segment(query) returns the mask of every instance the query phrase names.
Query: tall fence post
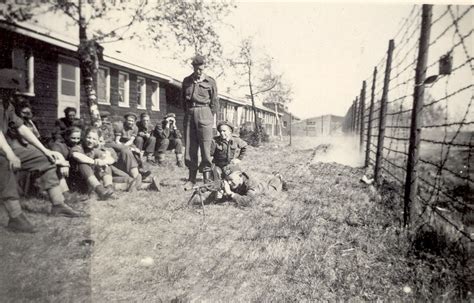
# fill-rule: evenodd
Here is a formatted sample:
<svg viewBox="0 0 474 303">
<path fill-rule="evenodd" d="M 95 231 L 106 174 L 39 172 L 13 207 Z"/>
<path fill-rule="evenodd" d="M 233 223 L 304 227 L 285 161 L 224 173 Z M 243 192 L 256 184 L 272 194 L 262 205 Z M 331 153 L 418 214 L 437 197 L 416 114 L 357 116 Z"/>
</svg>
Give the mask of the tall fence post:
<svg viewBox="0 0 474 303">
<path fill-rule="evenodd" d="M 375 95 L 375 91 L 377 72 L 377 67 L 374 68 L 373 76 L 373 80 L 371 90 L 371 97 L 369 110 L 367 135 L 366 147 L 365 156 L 365 167 L 368 167 L 370 163 L 370 151 L 371 145 L 372 129 L 373 111 Z"/>
<path fill-rule="evenodd" d="M 360 111 L 359 109 L 360 115 L 360 126 L 359 130 L 360 134 L 360 142 L 359 146 L 361 152 L 363 149 L 363 145 L 365 124 L 365 102 L 366 86 L 366 82 L 364 79 L 363 83 L 360 96 Z"/>
<path fill-rule="evenodd" d="M 355 130 L 355 114 L 356 116 L 355 107 L 355 100 L 354 100 L 351 107 L 351 135 Z"/>
<path fill-rule="evenodd" d="M 392 58 L 394 47 L 394 41 L 392 38 L 389 42 L 384 80 L 380 111 L 379 128 L 377 148 L 376 158 L 374 172 L 374 179 L 377 185 L 380 185 L 381 181 L 380 176 L 381 167 L 383 155 L 383 151 L 385 131 L 386 120 L 387 104 L 388 92 L 389 88 Z"/>
<path fill-rule="evenodd" d="M 415 76 L 415 84 L 413 98 L 413 104 L 411 121 L 409 145 L 408 151 L 407 170 L 405 186 L 404 205 L 404 225 L 407 226 L 410 221 L 412 205 L 416 198 L 417 192 L 417 167 L 419 156 L 422 122 L 422 112 L 424 104 L 424 82 L 426 77 L 426 73 L 428 56 L 431 26 L 432 12 L 432 5 L 423 4 L 422 9 L 422 16 L 418 55 Z"/>
<path fill-rule="evenodd" d="M 355 116 L 354 123 L 354 133 L 357 134 L 359 126 L 359 115 L 358 106 L 359 102 L 358 101 L 358 97 L 356 97 L 354 105 Z"/>
</svg>

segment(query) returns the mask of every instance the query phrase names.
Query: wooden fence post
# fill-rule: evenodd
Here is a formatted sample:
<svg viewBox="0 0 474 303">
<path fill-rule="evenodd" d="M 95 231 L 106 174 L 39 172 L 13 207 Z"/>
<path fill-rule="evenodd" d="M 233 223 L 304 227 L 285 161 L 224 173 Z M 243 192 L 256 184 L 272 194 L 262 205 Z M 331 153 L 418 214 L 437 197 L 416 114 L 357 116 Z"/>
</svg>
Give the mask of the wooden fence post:
<svg viewBox="0 0 474 303">
<path fill-rule="evenodd" d="M 350 109 L 350 117 L 349 128 L 349 132 L 352 133 L 353 129 L 354 109 L 353 111 L 354 107 L 354 102 L 352 102 Z"/>
<path fill-rule="evenodd" d="M 415 84 L 414 91 L 409 144 L 407 164 L 407 171 L 405 184 L 404 207 L 404 225 L 407 226 L 410 221 L 412 205 L 416 198 L 417 192 L 417 167 L 419 156 L 422 122 L 422 112 L 424 104 L 424 82 L 426 77 L 426 73 L 428 56 L 431 26 L 432 12 L 432 5 L 423 4 L 422 9 L 422 16 L 418 55 L 415 76 Z"/>
<path fill-rule="evenodd" d="M 354 133 L 357 134 L 359 126 L 359 117 L 358 106 L 359 102 L 358 101 L 358 97 L 356 97 L 354 105 L 355 118 L 354 121 Z"/>
<path fill-rule="evenodd" d="M 369 112 L 368 123 L 366 148 L 365 159 L 365 167 L 368 167 L 370 163 L 370 153 L 371 145 L 372 127 L 373 111 L 375 95 L 376 78 L 377 74 L 377 67 L 374 68 L 373 76 L 373 80 L 371 90 L 371 99 L 370 103 Z"/>
<path fill-rule="evenodd" d="M 359 109 L 360 115 L 360 130 L 359 128 L 360 136 L 360 142 L 359 146 L 361 152 L 363 149 L 364 132 L 365 126 L 364 121 L 365 123 L 365 102 L 366 86 L 366 82 L 364 79 L 363 83 L 360 96 L 360 111 Z"/>
<path fill-rule="evenodd" d="M 351 128 L 351 135 L 355 130 L 355 113 L 356 115 L 355 110 L 355 100 L 354 100 L 351 107 L 351 125 L 350 130 Z"/>
<path fill-rule="evenodd" d="M 390 78 L 392 59 L 393 52 L 394 48 L 394 41 L 393 39 L 389 41 L 389 44 L 384 79 L 384 83 L 380 108 L 379 130 L 378 137 L 377 149 L 375 166 L 374 171 L 374 178 L 377 185 L 381 184 L 380 174 L 383 155 L 383 151 L 386 121 L 387 103 L 388 94 Z"/>
</svg>

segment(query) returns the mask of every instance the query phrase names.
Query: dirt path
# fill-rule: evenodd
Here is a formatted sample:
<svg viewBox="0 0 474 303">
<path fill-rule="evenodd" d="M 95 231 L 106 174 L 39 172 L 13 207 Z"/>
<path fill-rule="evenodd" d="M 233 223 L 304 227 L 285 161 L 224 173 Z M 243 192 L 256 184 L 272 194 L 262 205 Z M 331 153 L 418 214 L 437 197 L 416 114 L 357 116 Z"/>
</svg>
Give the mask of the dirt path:
<svg viewBox="0 0 474 303">
<path fill-rule="evenodd" d="M 269 145 L 249 151 L 248 160 L 242 165 L 264 180 L 273 171 L 281 171 L 289 182 L 290 190 L 277 196 L 264 196 L 248 208 L 238 208 L 231 204 L 206 206 L 204 218 L 200 208 L 185 207 L 188 195 L 180 189 L 185 171 L 170 166 L 161 173 L 163 188 L 162 193 L 148 192 L 120 195 L 116 200 L 105 202 L 93 201 L 79 206 L 90 214 L 90 218 L 78 219 L 49 218 L 43 215 L 31 215 L 43 231 L 34 235 L 15 235 L 0 229 L 0 256 L 2 263 L 0 278 L 0 296 L 3 301 L 94 302 L 115 301 L 151 302 L 168 301 L 265 301 L 364 300 L 405 301 L 439 294 L 437 290 L 426 290 L 422 274 L 433 275 L 427 264 L 421 263 L 414 268 L 408 265 L 414 260 L 407 258 L 407 243 L 399 240 L 396 213 L 378 200 L 374 194 L 359 181 L 361 170 L 333 163 L 312 163 L 327 147 L 315 149 L 284 148 L 280 145 Z M 40 201 L 35 207 L 39 211 L 47 205 Z"/>
</svg>

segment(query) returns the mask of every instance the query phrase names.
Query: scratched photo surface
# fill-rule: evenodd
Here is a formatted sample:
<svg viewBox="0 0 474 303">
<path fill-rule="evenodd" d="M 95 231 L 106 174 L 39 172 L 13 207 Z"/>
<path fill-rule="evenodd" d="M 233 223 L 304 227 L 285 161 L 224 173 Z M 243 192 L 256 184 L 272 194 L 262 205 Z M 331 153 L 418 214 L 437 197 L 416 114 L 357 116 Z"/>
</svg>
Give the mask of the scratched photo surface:
<svg viewBox="0 0 474 303">
<path fill-rule="evenodd" d="M 474 206 L 473 5 L 469 2 L 424 4 L 412 1 L 313 1 L 91 0 L 0 0 L 0 189 L 0 302 L 206 302 L 429 301 L 468 302 L 473 300 L 472 245 L 474 234 Z"/>
</svg>

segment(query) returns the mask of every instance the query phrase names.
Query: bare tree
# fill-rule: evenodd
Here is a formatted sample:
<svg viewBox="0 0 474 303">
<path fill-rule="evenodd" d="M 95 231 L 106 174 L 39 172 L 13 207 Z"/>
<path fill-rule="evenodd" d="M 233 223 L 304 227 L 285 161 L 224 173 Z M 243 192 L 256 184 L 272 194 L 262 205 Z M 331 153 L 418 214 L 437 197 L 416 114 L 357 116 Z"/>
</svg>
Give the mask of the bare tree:
<svg viewBox="0 0 474 303">
<path fill-rule="evenodd" d="M 241 72 L 237 73 L 241 76 L 245 76 L 246 82 L 244 86 L 249 88 L 249 96 L 252 103 L 252 107 L 255 119 L 255 129 L 257 133 L 257 144 L 259 144 L 261 139 L 258 133 L 259 128 L 257 111 L 255 99 L 257 95 L 261 95 L 264 101 L 272 100 L 279 103 L 286 103 L 291 101 L 291 88 L 282 81 L 282 75 L 274 72 L 272 64 L 273 59 L 267 55 L 264 55 L 258 60 L 252 37 L 249 37 L 242 40 L 239 46 L 238 58 L 231 60 L 231 65 Z M 278 110 L 276 110 L 277 119 L 277 123 L 280 124 L 280 120 L 278 114 Z"/>
</svg>

